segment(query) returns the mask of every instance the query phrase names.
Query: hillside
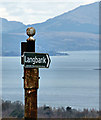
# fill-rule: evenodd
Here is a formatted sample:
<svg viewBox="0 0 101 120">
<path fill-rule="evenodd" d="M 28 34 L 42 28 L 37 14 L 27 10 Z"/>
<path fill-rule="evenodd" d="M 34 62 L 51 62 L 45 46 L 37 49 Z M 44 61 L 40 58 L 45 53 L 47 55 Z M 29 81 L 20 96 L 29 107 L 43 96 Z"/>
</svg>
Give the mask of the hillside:
<svg viewBox="0 0 101 120">
<path fill-rule="evenodd" d="M 54 51 L 56 52 L 60 51 L 79 50 L 97 50 L 99 45 L 99 35 L 98 37 L 99 31 L 99 3 L 97 2 L 92 4 L 81 6 L 71 11 L 67 12 L 63 14 L 50 19 L 42 23 L 29 25 L 24 25 L 23 23 L 15 21 L 9 21 L 3 18 L 1 18 L 0 19 L 2 19 L 2 43 L 3 43 L 2 47 L 3 51 L 3 55 L 13 56 L 14 55 L 20 55 L 20 47 L 21 41 L 26 41 L 27 37 L 25 34 L 26 28 L 30 26 L 36 27 L 35 28 L 37 32 L 35 36 L 36 40 L 36 51 L 39 52 L 48 52 L 50 53 Z"/>
</svg>

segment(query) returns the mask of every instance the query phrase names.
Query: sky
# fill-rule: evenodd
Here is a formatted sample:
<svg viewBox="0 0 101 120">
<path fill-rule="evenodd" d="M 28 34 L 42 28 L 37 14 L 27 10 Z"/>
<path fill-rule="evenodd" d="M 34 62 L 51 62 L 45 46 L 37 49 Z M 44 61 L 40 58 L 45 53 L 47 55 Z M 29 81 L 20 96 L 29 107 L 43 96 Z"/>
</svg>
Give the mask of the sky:
<svg viewBox="0 0 101 120">
<path fill-rule="evenodd" d="M 62 14 L 76 8 L 76 7 L 80 7 L 78 6 L 92 3 L 99 1 L 100 0 L 0 0 L 0 17 L 5 18 L 10 21 L 19 21 L 27 25 L 27 24 L 31 24 L 40 23 L 45 21 L 50 18 L 53 18 L 54 17 Z"/>
</svg>

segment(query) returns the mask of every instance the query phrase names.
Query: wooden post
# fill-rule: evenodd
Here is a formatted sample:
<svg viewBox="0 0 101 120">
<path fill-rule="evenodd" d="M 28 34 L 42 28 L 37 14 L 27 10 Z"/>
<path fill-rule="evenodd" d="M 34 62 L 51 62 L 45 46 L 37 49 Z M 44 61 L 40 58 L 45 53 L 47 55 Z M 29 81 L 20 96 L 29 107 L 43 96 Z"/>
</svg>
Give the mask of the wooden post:
<svg viewBox="0 0 101 120">
<path fill-rule="evenodd" d="M 50 59 L 49 54 L 45 53 L 35 53 L 35 39 L 33 37 L 35 34 L 35 29 L 31 27 L 29 28 L 28 28 L 26 32 L 29 37 L 27 40 L 27 42 L 22 42 L 21 45 L 21 64 L 24 64 L 24 78 L 23 76 L 24 81 L 25 97 L 25 112 L 24 116 L 25 120 L 37 120 L 37 90 L 39 87 L 39 68 L 48 68 L 50 64 Z"/>
<path fill-rule="evenodd" d="M 39 69 L 37 68 L 26 68 L 24 67 L 24 81 L 25 97 L 25 112 L 24 116 L 25 120 L 37 120 L 37 91 L 39 84 L 38 86 L 39 82 Z M 33 35 L 35 35 L 35 29 L 31 27 L 32 28 L 28 28 L 27 30 L 27 34 L 29 37 L 27 40 L 27 42 L 22 42 L 21 45 L 21 50 L 22 58 L 21 62 L 23 65 L 23 56 L 24 52 L 35 52 L 35 38 L 34 40 Z"/>
<path fill-rule="evenodd" d="M 38 73 L 39 73 L 38 69 L 33 68 L 35 69 L 28 68 L 30 69 L 26 68 L 24 68 L 24 82 L 25 96 L 25 120 L 28 119 L 37 120 L 37 96 L 38 82 Z"/>
</svg>

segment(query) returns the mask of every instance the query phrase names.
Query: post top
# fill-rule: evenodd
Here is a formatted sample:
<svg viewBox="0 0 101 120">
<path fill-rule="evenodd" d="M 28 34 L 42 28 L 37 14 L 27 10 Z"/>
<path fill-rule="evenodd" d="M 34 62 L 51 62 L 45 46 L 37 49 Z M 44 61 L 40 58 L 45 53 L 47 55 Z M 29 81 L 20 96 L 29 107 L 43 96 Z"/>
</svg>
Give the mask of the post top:
<svg viewBox="0 0 101 120">
<path fill-rule="evenodd" d="M 28 27 L 30 28 L 27 28 L 26 32 L 29 37 L 32 36 L 34 36 L 36 31 L 35 30 L 33 27 Z"/>
</svg>

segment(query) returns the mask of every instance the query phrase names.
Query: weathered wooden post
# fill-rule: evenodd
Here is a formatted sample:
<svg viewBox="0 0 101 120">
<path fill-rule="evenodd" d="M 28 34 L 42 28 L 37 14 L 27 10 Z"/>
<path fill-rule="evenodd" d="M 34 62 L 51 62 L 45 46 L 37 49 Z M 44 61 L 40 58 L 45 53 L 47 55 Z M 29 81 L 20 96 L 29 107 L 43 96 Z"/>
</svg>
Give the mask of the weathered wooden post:
<svg viewBox="0 0 101 120">
<path fill-rule="evenodd" d="M 39 87 L 39 68 L 48 68 L 50 63 L 50 59 L 48 54 L 40 53 L 35 53 L 35 39 L 33 37 L 35 34 L 35 29 L 33 27 L 29 27 L 31 28 L 28 28 L 26 32 L 29 37 L 27 40 L 27 42 L 22 42 L 21 45 L 21 64 L 24 64 L 24 78 L 23 76 L 24 81 L 25 97 L 25 112 L 24 116 L 25 120 L 37 120 L 37 90 Z"/>
</svg>

